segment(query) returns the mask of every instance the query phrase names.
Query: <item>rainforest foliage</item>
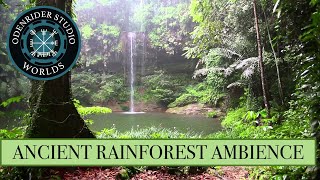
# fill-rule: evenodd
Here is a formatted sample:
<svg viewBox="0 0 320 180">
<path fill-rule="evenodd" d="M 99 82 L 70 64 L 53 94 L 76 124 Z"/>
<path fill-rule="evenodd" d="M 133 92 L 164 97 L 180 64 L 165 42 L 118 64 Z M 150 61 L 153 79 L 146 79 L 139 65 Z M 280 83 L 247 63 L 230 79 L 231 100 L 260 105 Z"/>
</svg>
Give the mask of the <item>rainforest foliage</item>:
<svg viewBox="0 0 320 180">
<path fill-rule="evenodd" d="M 121 105 L 122 110 L 128 110 L 129 92 L 129 70 L 128 55 L 130 43 L 130 32 L 135 34 L 134 45 L 135 71 L 136 75 L 135 88 L 135 99 L 140 103 L 152 103 L 163 108 L 181 107 L 189 104 L 198 103 L 220 109 L 226 113 L 225 117 L 221 118 L 223 130 L 207 137 L 214 138 L 306 138 L 315 137 L 319 143 L 320 133 L 319 125 L 320 109 L 320 62 L 319 58 L 320 32 L 320 0 L 314 0 L 159 0 L 95 0 L 91 1 L 77 0 L 73 6 L 73 14 L 82 35 L 82 46 L 81 55 L 71 77 L 74 102 L 82 116 L 94 113 L 111 113 L 110 109 L 97 106 Z M 0 16 L 0 119 L 11 119 L 28 122 L 28 108 L 30 84 L 27 78 L 17 72 L 9 62 L 6 51 L 6 36 L 10 24 L 20 12 L 35 5 L 35 1 L 19 0 L 1 0 Z M 106 127 L 103 131 L 94 133 L 98 138 L 171 138 L 200 137 L 196 134 L 184 134 L 154 127 L 136 132 L 119 133 L 114 127 Z M 308 178 L 306 171 L 311 172 L 312 178 L 319 178 L 320 174 L 316 167 L 311 171 L 305 167 L 268 167 L 260 170 L 256 168 L 251 169 L 251 177 L 259 179 L 283 179 L 287 177 L 294 179 Z M 0 131 L 0 136 L 4 138 L 18 138 L 23 136 L 24 128 L 17 127 L 12 130 L 6 129 Z M 213 111 L 205 115 L 209 117 L 217 117 L 217 113 Z M 85 120 L 89 125 L 93 121 Z M 88 109 L 83 106 L 93 106 Z"/>
</svg>

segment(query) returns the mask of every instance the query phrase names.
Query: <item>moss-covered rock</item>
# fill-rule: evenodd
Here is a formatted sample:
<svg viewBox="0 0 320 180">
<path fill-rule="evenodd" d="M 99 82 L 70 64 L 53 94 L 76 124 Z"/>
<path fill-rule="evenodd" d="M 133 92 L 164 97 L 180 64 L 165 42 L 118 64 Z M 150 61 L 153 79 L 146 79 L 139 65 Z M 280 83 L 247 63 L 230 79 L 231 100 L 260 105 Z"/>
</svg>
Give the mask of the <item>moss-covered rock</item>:
<svg viewBox="0 0 320 180">
<path fill-rule="evenodd" d="M 200 103 L 194 103 L 196 104 L 191 104 L 184 106 L 180 107 L 176 107 L 170 108 L 165 111 L 168 113 L 178 114 L 195 115 L 202 115 L 207 116 L 209 112 L 214 112 L 216 113 L 215 117 L 217 117 L 223 115 L 223 111 L 222 113 L 221 110 L 216 108 L 212 108 Z"/>
<path fill-rule="evenodd" d="M 116 179 L 119 180 L 126 180 L 130 179 L 129 175 L 127 171 L 128 170 L 123 169 L 122 168 L 116 176 Z"/>
</svg>

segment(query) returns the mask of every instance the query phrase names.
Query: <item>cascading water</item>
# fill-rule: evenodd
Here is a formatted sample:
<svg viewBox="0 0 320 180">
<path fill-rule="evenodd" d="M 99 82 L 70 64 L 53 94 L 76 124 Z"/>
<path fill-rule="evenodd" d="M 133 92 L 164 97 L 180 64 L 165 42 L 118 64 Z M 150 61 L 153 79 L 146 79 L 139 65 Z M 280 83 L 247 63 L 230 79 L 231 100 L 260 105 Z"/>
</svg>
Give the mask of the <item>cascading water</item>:
<svg viewBox="0 0 320 180">
<path fill-rule="evenodd" d="M 130 76 L 129 74 L 130 82 L 130 104 L 129 111 L 127 112 L 122 112 L 125 114 L 141 114 L 146 112 L 136 112 L 135 109 L 134 95 L 135 93 L 134 89 L 135 81 L 135 64 L 134 53 L 135 43 L 136 33 L 132 32 L 129 32 L 127 36 L 130 41 L 130 57 L 129 55 L 130 61 Z"/>
<path fill-rule="evenodd" d="M 129 33 L 128 34 L 128 35 L 130 39 L 130 112 L 135 112 L 134 105 L 134 82 L 135 78 L 134 71 L 133 52 L 133 42 L 135 34 L 131 32 Z"/>
</svg>

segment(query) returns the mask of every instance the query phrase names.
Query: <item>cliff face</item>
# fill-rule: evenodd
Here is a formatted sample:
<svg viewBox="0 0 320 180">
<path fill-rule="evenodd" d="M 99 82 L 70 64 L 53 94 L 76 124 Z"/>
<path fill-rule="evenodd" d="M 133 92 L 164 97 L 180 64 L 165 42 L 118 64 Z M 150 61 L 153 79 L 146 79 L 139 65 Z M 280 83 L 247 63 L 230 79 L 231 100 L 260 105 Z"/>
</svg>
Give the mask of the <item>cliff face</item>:
<svg viewBox="0 0 320 180">
<path fill-rule="evenodd" d="M 171 75 L 183 74 L 187 74 L 191 77 L 195 68 L 197 62 L 194 60 L 190 60 L 185 58 L 182 51 L 177 49 L 174 54 L 169 54 L 166 52 L 152 47 L 146 38 L 145 34 L 141 33 L 135 32 L 131 40 L 128 36 L 129 33 L 124 32 L 121 36 L 120 40 L 121 42 L 121 53 L 112 54 L 106 62 L 106 68 L 107 73 L 116 74 L 122 74 L 127 80 L 130 73 L 131 65 L 131 57 L 133 60 L 133 68 L 137 83 L 141 80 L 141 77 L 154 74 L 154 72 L 158 70 L 162 70 Z"/>
<path fill-rule="evenodd" d="M 188 74 L 192 75 L 196 65 L 196 61 L 192 60 L 185 59 L 181 54 L 174 55 L 170 55 L 163 53 L 148 53 L 148 58 L 147 56 L 144 60 L 141 54 L 134 56 L 134 69 L 137 76 L 142 76 L 149 75 L 153 74 L 156 70 L 163 70 L 170 74 Z M 112 73 L 124 73 L 124 71 L 129 71 L 130 67 L 130 62 L 126 57 L 122 59 L 115 59 L 108 61 L 108 70 Z"/>
<path fill-rule="evenodd" d="M 169 54 L 165 51 L 151 46 L 146 34 L 139 32 L 135 32 L 132 41 L 128 37 L 128 33 L 124 32 L 121 36 L 121 45 L 122 53 L 118 56 L 109 62 L 110 69 L 120 72 L 126 69 L 130 69 L 130 62 L 131 54 L 134 62 L 134 69 L 137 76 L 143 76 L 153 74 L 155 70 L 163 70 L 171 74 L 178 74 L 185 73 L 192 74 L 196 65 L 196 61 L 189 60 L 182 56 L 183 51 L 178 48 L 174 50 L 174 54 Z"/>
</svg>

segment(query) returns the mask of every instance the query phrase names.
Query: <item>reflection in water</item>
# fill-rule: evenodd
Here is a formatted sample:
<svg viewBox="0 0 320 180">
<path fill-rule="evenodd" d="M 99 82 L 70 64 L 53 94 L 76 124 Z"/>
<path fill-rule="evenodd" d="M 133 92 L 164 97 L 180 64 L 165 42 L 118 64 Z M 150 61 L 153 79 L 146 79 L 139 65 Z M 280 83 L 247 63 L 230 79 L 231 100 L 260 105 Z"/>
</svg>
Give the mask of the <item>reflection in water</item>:
<svg viewBox="0 0 320 180">
<path fill-rule="evenodd" d="M 122 112 L 122 114 L 129 114 L 133 115 L 138 114 L 144 114 L 146 112 L 133 112 L 129 111 L 127 112 Z"/>
<path fill-rule="evenodd" d="M 202 133 L 202 135 L 206 135 L 217 131 L 221 129 L 220 121 L 217 119 L 209 118 L 198 116 L 185 115 L 181 115 L 165 113 L 149 113 L 151 112 L 131 114 L 127 112 L 125 113 L 97 114 L 93 115 L 89 115 L 84 119 L 91 119 L 95 122 L 89 127 L 95 131 L 99 131 L 105 128 L 110 128 L 115 126 L 118 131 L 122 132 L 129 131 L 132 129 L 144 128 L 153 126 L 157 127 L 161 127 L 171 129 L 175 129 L 183 133 L 190 131 L 197 133 Z M 22 126 L 22 119 L 16 118 L 18 119 L 0 119 L 0 129 L 3 128 L 12 129 L 13 127 Z"/>
<path fill-rule="evenodd" d="M 86 118 L 94 120 L 94 124 L 90 125 L 90 129 L 97 131 L 101 130 L 104 128 L 110 128 L 115 126 L 118 131 L 122 132 L 129 131 L 132 129 L 142 128 L 155 126 L 156 127 L 161 127 L 165 128 L 174 129 L 184 133 L 191 131 L 205 135 L 215 132 L 221 129 L 220 121 L 217 119 L 203 117 L 199 116 L 185 115 L 179 115 L 175 114 L 147 112 L 147 113 L 132 114 L 124 113 L 99 114 L 91 115 Z"/>
</svg>

